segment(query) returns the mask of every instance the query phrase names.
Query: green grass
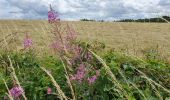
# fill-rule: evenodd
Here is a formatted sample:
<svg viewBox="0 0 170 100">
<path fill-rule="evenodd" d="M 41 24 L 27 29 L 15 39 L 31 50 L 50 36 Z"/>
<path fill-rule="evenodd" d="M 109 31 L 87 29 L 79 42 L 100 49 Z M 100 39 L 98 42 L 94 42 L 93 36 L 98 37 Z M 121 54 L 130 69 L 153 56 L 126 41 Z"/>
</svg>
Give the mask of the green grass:
<svg viewBox="0 0 170 100">
<path fill-rule="evenodd" d="M 83 97 L 84 99 L 91 98 L 99 98 L 96 100 L 102 100 L 102 98 L 109 99 L 121 99 L 125 98 L 129 100 L 136 99 L 141 100 L 145 99 L 146 100 L 154 100 L 167 99 L 170 95 L 170 83 L 169 85 L 170 80 L 169 75 L 170 77 L 170 69 L 169 65 L 165 62 L 155 59 L 150 58 L 146 59 L 140 59 L 122 54 L 122 53 L 107 51 L 109 52 L 103 52 L 100 57 L 94 53 L 94 57 L 96 57 L 96 60 L 99 60 L 99 66 L 104 66 L 101 69 L 101 76 L 92 87 L 83 87 L 87 89 L 87 92 L 96 91 L 95 95 L 94 93 L 84 96 L 82 93 L 86 91 L 78 91 L 76 86 L 81 87 L 78 85 L 73 85 L 73 89 L 78 92 L 75 93 L 77 99 Z M 53 81 L 58 86 L 67 97 L 72 98 L 71 91 L 67 82 L 63 65 L 59 59 L 54 56 L 48 56 L 38 57 L 32 53 L 12 53 L 8 54 L 4 53 L 1 53 L 0 61 L 1 65 L 0 71 L 1 75 L 6 81 L 9 88 L 11 88 L 12 84 L 11 82 L 10 71 L 8 56 L 10 57 L 13 64 L 13 68 L 15 68 L 15 72 L 21 85 L 25 90 L 25 94 L 28 100 L 33 100 L 40 99 L 45 100 L 45 96 L 47 87 L 52 87 L 53 91 L 57 94 L 61 90 L 57 90 L 56 85 L 53 86 Z M 0 92 L 1 98 L 4 96 L 7 91 L 3 81 L 0 78 L 0 88 L 1 88 Z M 47 68 L 51 72 L 47 74 L 44 72 Z M 5 68 L 9 69 L 6 74 Z M 41 70 L 41 67 L 43 67 L 46 69 Z M 51 77 L 53 77 L 52 82 L 50 78 Z M 56 98 L 54 95 L 52 98 Z M 48 75 L 52 75 L 50 77 Z"/>
</svg>

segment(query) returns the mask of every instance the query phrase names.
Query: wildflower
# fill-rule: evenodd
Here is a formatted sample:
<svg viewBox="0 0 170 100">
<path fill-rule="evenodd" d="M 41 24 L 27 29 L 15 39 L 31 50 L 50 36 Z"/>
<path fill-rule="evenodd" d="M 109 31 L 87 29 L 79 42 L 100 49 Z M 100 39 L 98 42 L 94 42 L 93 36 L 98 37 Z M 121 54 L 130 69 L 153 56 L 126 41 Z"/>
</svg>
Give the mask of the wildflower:
<svg viewBox="0 0 170 100">
<path fill-rule="evenodd" d="M 47 89 L 47 94 L 52 94 L 52 90 L 49 86 Z"/>
<path fill-rule="evenodd" d="M 96 73 L 96 75 L 91 76 L 93 77 L 88 77 L 87 80 L 89 84 L 90 85 L 94 83 L 97 79 L 97 78 L 100 74 L 99 70 L 97 70 Z"/>
<path fill-rule="evenodd" d="M 49 23 L 53 23 L 57 20 L 60 20 L 58 16 L 58 14 L 59 13 L 55 12 L 56 11 L 52 9 L 52 8 L 50 4 L 50 11 L 48 13 L 48 19 Z"/>
<path fill-rule="evenodd" d="M 76 80 L 76 77 L 72 75 L 71 75 L 70 79 L 71 81 Z"/>
<path fill-rule="evenodd" d="M 17 98 L 21 96 L 24 92 L 23 88 L 19 86 L 15 86 L 17 87 L 13 87 L 10 91 L 11 94 L 13 98 Z"/>
<path fill-rule="evenodd" d="M 86 73 L 86 70 L 84 64 L 80 64 L 76 73 L 74 76 L 71 76 L 71 80 L 75 80 L 79 82 L 80 84 L 82 82 L 85 77 Z"/>
<path fill-rule="evenodd" d="M 92 84 L 96 81 L 97 77 L 96 75 L 93 76 L 89 78 L 88 76 L 88 80 L 87 78 L 89 84 L 91 85 Z"/>
<path fill-rule="evenodd" d="M 26 35 L 24 41 L 24 46 L 25 50 L 26 48 L 30 48 L 33 44 L 32 39 L 31 40 L 26 32 Z"/>
<path fill-rule="evenodd" d="M 85 74 L 85 68 L 83 64 L 81 64 L 79 68 L 78 69 L 78 70 L 76 74 L 76 79 L 80 81 L 84 78 Z"/>
</svg>

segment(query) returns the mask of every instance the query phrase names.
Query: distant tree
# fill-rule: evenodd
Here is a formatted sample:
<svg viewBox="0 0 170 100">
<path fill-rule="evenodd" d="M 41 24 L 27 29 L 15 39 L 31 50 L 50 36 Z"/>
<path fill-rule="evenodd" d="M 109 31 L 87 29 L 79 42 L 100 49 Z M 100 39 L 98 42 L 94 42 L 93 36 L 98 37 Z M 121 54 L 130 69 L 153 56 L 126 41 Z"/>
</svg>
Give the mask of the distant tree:
<svg viewBox="0 0 170 100">
<path fill-rule="evenodd" d="M 90 19 L 83 18 L 85 19 L 80 19 L 80 21 L 94 21 L 96 20 Z"/>
<path fill-rule="evenodd" d="M 100 20 L 97 22 L 104 22 L 104 20 Z"/>
<path fill-rule="evenodd" d="M 136 19 L 122 19 L 115 22 L 151 22 L 164 23 L 168 21 L 170 21 L 170 16 L 160 16 L 162 17 L 150 18 L 138 19 L 134 20 Z"/>
</svg>

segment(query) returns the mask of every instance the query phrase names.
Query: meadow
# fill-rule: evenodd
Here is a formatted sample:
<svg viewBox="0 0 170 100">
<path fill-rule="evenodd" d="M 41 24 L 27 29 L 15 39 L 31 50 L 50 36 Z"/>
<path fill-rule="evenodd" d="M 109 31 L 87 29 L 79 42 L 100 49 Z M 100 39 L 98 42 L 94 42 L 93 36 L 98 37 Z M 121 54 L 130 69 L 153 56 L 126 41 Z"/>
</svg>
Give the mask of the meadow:
<svg viewBox="0 0 170 100">
<path fill-rule="evenodd" d="M 170 45 L 170 23 L 135 23 L 107 22 L 93 22 L 67 21 L 55 22 L 51 24 L 46 20 L 0 20 L 0 48 L 1 46 L 0 55 L 0 98 L 7 100 L 75 100 L 170 100 L 170 59 L 169 55 Z"/>
<path fill-rule="evenodd" d="M 131 22 L 127 23 L 115 22 L 90 22 L 72 21 L 69 21 L 65 22 L 61 22 L 64 24 L 68 24 L 74 28 L 75 29 L 80 40 L 88 42 L 97 41 L 101 42 L 105 44 L 107 48 L 111 49 L 111 48 L 119 51 L 123 51 L 126 53 L 142 57 L 143 55 L 143 51 L 146 51 L 150 49 L 158 49 L 159 53 L 161 54 L 162 58 L 166 58 L 169 62 L 170 60 L 169 56 L 170 54 L 170 33 L 169 35 L 170 29 L 170 24 L 168 23 L 139 23 Z M 48 45 L 52 39 L 52 35 L 48 33 L 50 33 L 50 25 L 47 21 L 43 20 L 12 20 L 1 20 L 0 23 L 0 31 L 1 35 L 0 39 L 1 39 L 11 33 L 13 33 L 17 32 L 18 43 L 17 45 L 19 50 L 21 46 L 22 48 L 22 43 L 24 35 L 23 32 L 28 32 L 34 40 L 36 43 L 36 48 L 46 46 L 42 43 L 44 42 Z"/>
</svg>

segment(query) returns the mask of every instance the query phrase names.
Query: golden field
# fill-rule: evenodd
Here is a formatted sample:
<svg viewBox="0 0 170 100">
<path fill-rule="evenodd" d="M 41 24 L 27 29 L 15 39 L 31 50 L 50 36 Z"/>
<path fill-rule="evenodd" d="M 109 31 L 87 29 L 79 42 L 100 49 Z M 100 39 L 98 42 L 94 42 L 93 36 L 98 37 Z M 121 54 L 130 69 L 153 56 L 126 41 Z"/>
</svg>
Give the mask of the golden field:
<svg viewBox="0 0 170 100">
<path fill-rule="evenodd" d="M 120 50 L 127 53 L 139 56 L 141 56 L 143 50 L 154 48 L 158 50 L 162 57 L 170 58 L 170 24 L 168 23 L 131 23 L 109 22 L 88 22 L 72 21 L 70 22 L 62 22 L 63 24 L 67 23 L 75 29 L 78 35 L 79 39 L 90 42 L 96 40 L 105 43 L 107 48 L 113 48 L 116 50 Z M 32 38 L 37 48 L 46 49 L 48 48 L 44 48 L 50 44 L 50 40 L 52 40 L 52 36 L 50 33 L 50 25 L 47 21 L 43 20 L 1 20 L 0 23 L 0 39 L 1 43 L 0 44 L 2 45 L 4 44 L 2 40 L 9 34 L 17 32 L 16 37 L 17 37 L 17 41 L 16 46 L 17 44 L 18 49 L 22 48 L 22 43 L 24 36 L 24 32 L 28 32 Z M 5 46 L 1 46 L 2 49 Z"/>
</svg>

